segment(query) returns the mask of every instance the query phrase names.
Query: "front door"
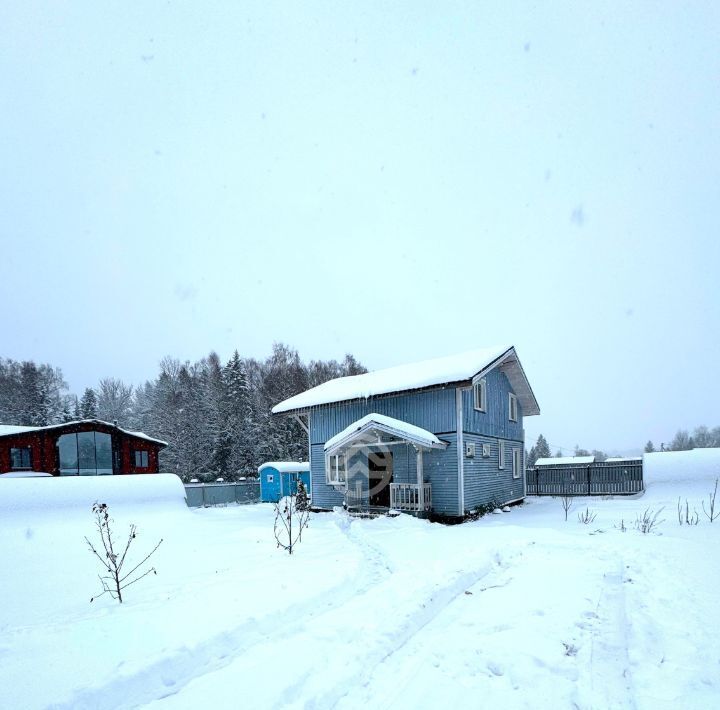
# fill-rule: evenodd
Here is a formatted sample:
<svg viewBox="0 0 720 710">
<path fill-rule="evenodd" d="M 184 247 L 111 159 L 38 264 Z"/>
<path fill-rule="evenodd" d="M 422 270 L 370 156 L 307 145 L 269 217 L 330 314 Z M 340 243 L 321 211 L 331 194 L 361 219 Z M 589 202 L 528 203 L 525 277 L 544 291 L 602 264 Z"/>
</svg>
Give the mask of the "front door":
<svg viewBox="0 0 720 710">
<path fill-rule="evenodd" d="M 369 506 L 390 508 L 390 484 L 392 481 L 392 452 L 371 452 L 368 458 L 369 484 Z"/>
</svg>

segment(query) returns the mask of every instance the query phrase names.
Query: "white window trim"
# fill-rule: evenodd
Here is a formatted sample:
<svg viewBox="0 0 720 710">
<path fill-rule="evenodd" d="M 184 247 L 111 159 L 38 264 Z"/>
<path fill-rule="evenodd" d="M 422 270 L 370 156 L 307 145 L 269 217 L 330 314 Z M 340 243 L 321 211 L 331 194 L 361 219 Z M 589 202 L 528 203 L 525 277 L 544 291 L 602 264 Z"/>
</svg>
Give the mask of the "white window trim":
<svg viewBox="0 0 720 710">
<path fill-rule="evenodd" d="M 499 441 L 498 452 L 498 470 L 504 470 L 505 466 L 505 441 Z"/>
<path fill-rule="evenodd" d="M 518 479 L 521 477 L 522 467 L 522 450 L 517 448 L 512 450 L 513 459 L 512 463 L 513 475 L 513 479 Z"/>
<path fill-rule="evenodd" d="M 517 422 L 518 420 L 517 397 L 513 393 L 509 393 L 509 411 L 508 413 L 510 421 Z M 513 408 L 515 415 L 513 418 Z"/>
<path fill-rule="evenodd" d="M 344 454 L 326 455 L 326 482 L 330 485 L 345 485 L 347 477 L 346 464 L 346 458 Z M 339 465 L 342 460 L 342 467 Z"/>
<path fill-rule="evenodd" d="M 473 406 L 476 411 L 487 412 L 487 384 L 485 379 L 481 379 L 473 384 Z"/>
</svg>

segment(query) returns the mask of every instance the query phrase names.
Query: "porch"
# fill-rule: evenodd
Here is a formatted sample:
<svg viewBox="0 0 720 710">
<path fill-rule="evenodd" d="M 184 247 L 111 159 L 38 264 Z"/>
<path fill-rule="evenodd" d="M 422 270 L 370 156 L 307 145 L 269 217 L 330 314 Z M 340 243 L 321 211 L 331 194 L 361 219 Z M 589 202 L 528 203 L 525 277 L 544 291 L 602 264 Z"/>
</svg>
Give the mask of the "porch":
<svg viewBox="0 0 720 710">
<path fill-rule="evenodd" d="M 325 443 L 327 483 L 343 494 L 345 507 L 351 512 L 363 514 L 379 513 L 396 510 L 417 515 L 427 515 L 432 509 L 432 484 L 424 478 L 424 455 L 434 449 L 445 449 L 449 444 L 438 439 L 434 434 L 403 421 L 377 414 L 370 414 L 356 422 Z"/>
</svg>

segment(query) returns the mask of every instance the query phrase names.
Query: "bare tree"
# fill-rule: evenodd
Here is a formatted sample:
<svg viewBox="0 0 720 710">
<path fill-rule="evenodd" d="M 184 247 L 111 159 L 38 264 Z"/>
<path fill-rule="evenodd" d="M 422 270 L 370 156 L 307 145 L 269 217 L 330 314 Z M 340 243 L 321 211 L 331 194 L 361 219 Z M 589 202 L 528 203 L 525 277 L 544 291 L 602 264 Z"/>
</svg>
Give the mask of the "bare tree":
<svg viewBox="0 0 720 710">
<path fill-rule="evenodd" d="M 118 379 L 108 377 L 99 381 L 97 408 L 99 418 L 111 422 L 117 421 L 121 425 L 126 424 L 131 412 L 133 400 L 133 389 L 132 385 L 127 385 Z"/>
<path fill-rule="evenodd" d="M 573 504 L 573 500 L 571 496 L 566 492 L 561 498 L 561 505 L 564 511 L 565 515 L 565 520 L 567 523 L 568 517 L 568 513 L 571 508 Z"/>
<path fill-rule="evenodd" d="M 111 527 L 112 520 L 109 515 L 109 508 L 106 503 L 96 503 L 91 507 L 96 519 L 95 523 L 102 545 L 104 556 L 99 553 L 97 548 L 85 537 L 88 547 L 102 565 L 106 574 L 97 575 L 101 582 L 103 591 L 99 594 L 91 598 L 90 602 L 108 592 L 112 598 L 122 603 L 122 590 L 135 583 L 149 574 L 158 574 L 153 566 L 142 573 L 141 568 L 158 548 L 163 541 L 162 538 L 148 555 L 144 557 L 142 561 L 132 567 L 128 572 L 124 572 L 124 567 L 129 548 L 137 533 L 137 527 L 132 523 L 126 543 L 122 552 L 116 552 Z"/>
<path fill-rule="evenodd" d="M 309 507 L 299 508 L 296 495 L 290 495 L 283 498 L 274 505 L 275 514 L 274 527 L 274 534 L 278 547 L 288 551 L 291 555 L 295 547 L 302 539 L 302 530 L 308 526 L 310 513 Z"/>
</svg>

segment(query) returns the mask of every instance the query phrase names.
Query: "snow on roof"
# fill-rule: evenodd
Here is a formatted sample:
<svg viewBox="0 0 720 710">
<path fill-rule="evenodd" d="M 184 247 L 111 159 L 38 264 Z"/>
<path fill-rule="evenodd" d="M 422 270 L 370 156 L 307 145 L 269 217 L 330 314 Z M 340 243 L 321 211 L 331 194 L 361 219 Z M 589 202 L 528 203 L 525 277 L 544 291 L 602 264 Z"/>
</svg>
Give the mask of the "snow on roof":
<svg viewBox="0 0 720 710">
<path fill-rule="evenodd" d="M 48 430 L 80 424 L 97 423 L 105 425 L 114 428 L 123 433 L 139 438 L 166 446 L 167 442 L 149 436 L 141 432 L 124 429 L 112 423 L 97 419 L 85 419 L 43 426 L 26 426 L 0 425 L 0 437 L 14 435 L 31 432 Z"/>
<path fill-rule="evenodd" d="M 264 468 L 273 468 L 279 472 L 283 473 L 296 472 L 301 472 L 310 471 L 310 466 L 309 462 L 299 462 L 277 461 L 271 461 L 262 464 L 258 469 L 259 474 Z"/>
<path fill-rule="evenodd" d="M 607 462 L 621 462 L 638 461 L 642 461 L 642 456 L 632 456 L 628 457 L 610 457 L 605 460 Z"/>
<path fill-rule="evenodd" d="M 470 380 L 476 375 L 506 362 L 512 370 L 508 375 L 523 407 L 523 413 L 527 415 L 539 413 L 539 408 L 512 346 L 488 348 L 411 364 L 382 369 L 359 375 L 336 378 L 281 402 L 272 409 L 273 414 L 305 409 L 315 406 L 440 385 Z"/>
<path fill-rule="evenodd" d="M 435 448 L 444 448 L 447 444 L 438 439 L 435 435 L 426 430 L 398 419 L 375 413 L 371 413 L 358 420 L 328 440 L 323 447 L 325 451 L 331 450 L 347 440 L 352 440 L 359 432 L 374 429 L 379 429 L 385 432 L 424 446 Z"/>
<path fill-rule="evenodd" d="M 53 478 L 53 474 L 45 472 L 25 471 L 17 471 L 15 472 L 11 472 L 0 474 L 0 480 L 4 479 L 19 478 L 44 478 L 48 477 Z"/>
<path fill-rule="evenodd" d="M 570 464 L 581 465 L 586 465 L 595 462 L 595 456 L 578 456 L 576 457 L 561 457 L 539 458 L 535 463 L 536 466 L 550 466 Z"/>
</svg>

